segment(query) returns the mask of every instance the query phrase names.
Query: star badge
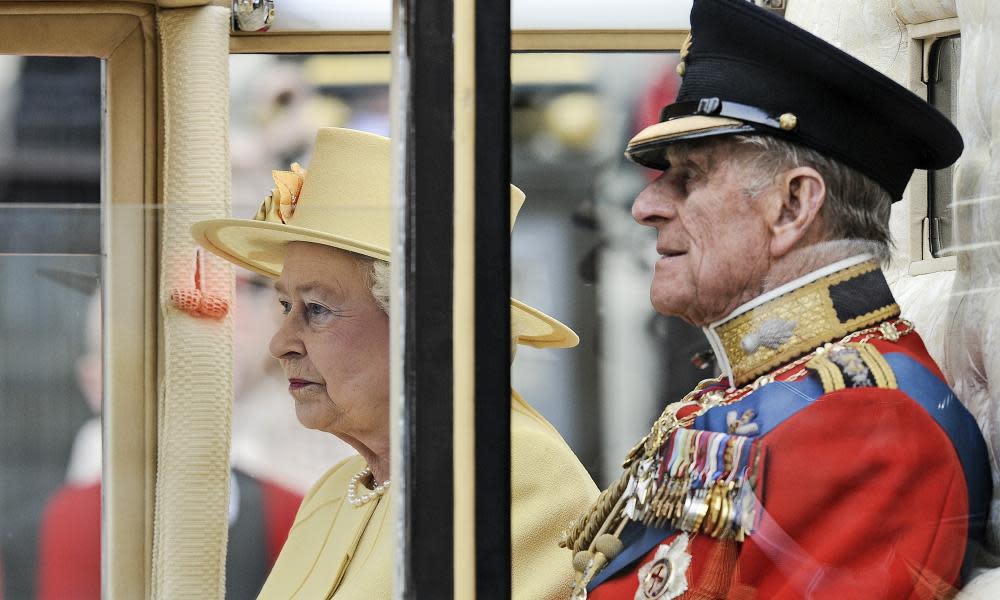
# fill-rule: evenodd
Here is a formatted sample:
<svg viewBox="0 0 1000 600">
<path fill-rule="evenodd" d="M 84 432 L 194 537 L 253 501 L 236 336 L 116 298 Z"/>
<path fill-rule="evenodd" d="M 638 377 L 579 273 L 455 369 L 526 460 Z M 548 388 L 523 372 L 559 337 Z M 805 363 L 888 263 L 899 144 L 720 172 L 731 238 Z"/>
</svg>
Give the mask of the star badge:
<svg viewBox="0 0 1000 600">
<path fill-rule="evenodd" d="M 680 533 L 671 543 L 660 545 L 652 561 L 643 566 L 638 573 L 639 586 L 633 600 L 671 600 L 683 594 L 688 588 L 686 573 L 691 561 L 691 556 L 687 551 L 688 542 L 689 538 L 686 533 Z"/>
</svg>

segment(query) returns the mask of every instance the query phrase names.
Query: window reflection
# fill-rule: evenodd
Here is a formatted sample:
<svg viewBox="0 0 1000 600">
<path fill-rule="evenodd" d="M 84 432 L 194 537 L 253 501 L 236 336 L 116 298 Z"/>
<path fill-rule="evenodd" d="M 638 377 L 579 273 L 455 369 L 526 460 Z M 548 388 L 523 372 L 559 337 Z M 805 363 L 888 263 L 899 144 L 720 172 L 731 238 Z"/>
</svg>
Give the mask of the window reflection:
<svg viewBox="0 0 1000 600">
<path fill-rule="evenodd" d="M 102 379 L 106 362 L 116 356 L 103 356 L 101 345 L 103 324 L 100 298 L 102 253 L 101 205 L 101 64 L 97 59 L 0 57 L 0 381 L 0 540 L 0 596 L 6 600 L 100 599 L 101 529 Z M 240 444 L 240 433 L 235 438 L 229 537 L 227 598 L 254 597 L 281 548 L 306 486 L 318 475 L 316 463 L 308 473 L 295 468 L 296 460 L 281 456 L 285 472 L 258 468 L 262 460 Z M 260 320 L 258 309 L 249 321 L 243 308 L 269 297 L 269 290 L 242 276 L 234 315 L 240 335 L 253 341 L 238 344 L 261 352 L 237 352 L 237 399 L 233 414 L 237 432 L 253 431 L 263 437 L 281 438 L 289 423 L 260 414 L 254 407 L 287 396 L 283 388 L 264 385 L 266 344 L 258 344 L 260 335 L 269 336 L 270 325 Z M 288 453 L 302 448 L 286 442 Z"/>
<path fill-rule="evenodd" d="M 101 327 L 98 294 L 100 275 L 100 62 L 92 58 L 0 57 L 0 333 L 0 511 L 4 516 L 0 541 L 4 598 L 99 597 L 100 576 L 101 378 Z"/>
<path fill-rule="evenodd" d="M 3 516 L 1 545 L 6 598 L 52 598 L 67 570 L 84 569 L 88 576 L 79 589 L 99 592 L 100 496 L 100 324 L 96 298 L 100 269 L 99 256 L 0 256 L 0 279 L 3 283 L 0 304 L 0 327 L 4 340 L 0 354 L 0 493 Z"/>
</svg>

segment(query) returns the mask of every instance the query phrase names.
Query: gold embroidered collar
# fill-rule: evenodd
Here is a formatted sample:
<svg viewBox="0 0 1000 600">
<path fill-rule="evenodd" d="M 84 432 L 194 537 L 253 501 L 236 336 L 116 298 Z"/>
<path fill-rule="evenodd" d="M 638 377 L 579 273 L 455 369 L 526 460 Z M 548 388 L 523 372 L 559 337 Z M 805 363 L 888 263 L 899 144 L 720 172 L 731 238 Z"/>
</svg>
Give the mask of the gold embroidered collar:
<svg viewBox="0 0 1000 600">
<path fill-rule="evenodd" d="M 704 328 L 724 375 L 728 377 L 732 386 L 741 386 L 811 351 L 825 343 L 899 315 L 899 310 L 878 263 L 869 255 L 860 255 L 830 265 L 779 287 L 741 306 L 728 316 Z"/>
</svg>

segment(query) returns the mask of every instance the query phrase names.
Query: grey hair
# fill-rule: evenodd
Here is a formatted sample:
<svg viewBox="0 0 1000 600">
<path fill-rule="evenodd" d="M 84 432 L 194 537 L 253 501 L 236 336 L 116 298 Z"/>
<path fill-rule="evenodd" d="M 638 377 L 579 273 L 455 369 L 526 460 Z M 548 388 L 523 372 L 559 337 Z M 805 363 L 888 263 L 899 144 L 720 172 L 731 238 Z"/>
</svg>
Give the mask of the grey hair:
<svg viewBox="0 0 1000 600">
<path fill-rule="evenodd" d="M 822 177 L 826 186 L 826 197 L 820 214 L 826 227 L 828 239 L 864 241 L 859 246 L 885 264 L 889 261 L 892 249 L 889 221 L 892 200 L 890 195 L 882 186 L 858 171 L 813 149 L 767 135 L 742 135 L 731 138 L 741 146 L 755 150 L 744 159 L 742 164 L 749 171 L 759 174 L 749 187 L 748 194 L 755 195 L 772 183 L 785 171 L 802 166 L 813 167 Z"/>
<path fill-rule="evenodd" d="M 812 167 L 822 176 L 826 189 L 826 195 L 820 214 L 826 229 L 826 240 L 843 240 L 864 241 L 864 251 L 873 255 L 885 265 L 889 262 L 892 249 L 889 221 L 892 199 L 884 188 L 862 173 L 815 150 L 767 135 L 740 135 L 731 137 L 709 138 L 685 143 L 680 147 L 668 148 L 667 160 L 697 151 L 706 153 L 710 171 L 720 163 L 733 164 L 750 176 L 744 191 L 748 196 L 753 197 L 772 185 L 786 171 L 802 166 Z"/>
<path fill-rule="evenodd" d="M 356 260 L 369 287 L 374 300 L 381 310 L 388 315 L 390 311 L 391 269 L 390 264 L 386 261 L 364 256 L 356 255 Z"/>
<path fill-rule="evenodd" d="M 391 265 L 386 261 L 363 256 L 356 255 L 355 258 L 369 287 L 375 302 L 386 315 L 390 315 Z M 512 331 L 510 345 L 510 359 L 514 359 L 517 349 L 517 338 Z"/>
</svg>

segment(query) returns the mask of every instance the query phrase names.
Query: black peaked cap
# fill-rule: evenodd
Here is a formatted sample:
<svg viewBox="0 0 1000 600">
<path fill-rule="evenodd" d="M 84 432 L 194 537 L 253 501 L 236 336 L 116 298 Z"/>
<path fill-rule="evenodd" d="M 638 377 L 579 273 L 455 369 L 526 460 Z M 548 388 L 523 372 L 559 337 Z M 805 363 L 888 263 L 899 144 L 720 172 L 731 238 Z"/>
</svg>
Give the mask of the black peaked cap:
<svg viewBox="0 0 1000 600">
<path fill-rule="evenodd" d="M 630 141 L 625 154 L 634 162 L 657 169 L 667 169 L 664 147 L 678 142 L 721 135 L 768 134 L 814 149 L 859 171 L 883 186 L 895 201 L 900 199 L 914 169 L 940 169 L 955 163 L 963 149 L 962 137 L 953 124 L 930 104 L 881 73 L 817 37 L 746 0 L 695 0 L 691 13 L 691 37 L 683 65 L 683 78 L 676 102 L 664 108 L 660 122 L 643 130 Z"/>
</svg>

